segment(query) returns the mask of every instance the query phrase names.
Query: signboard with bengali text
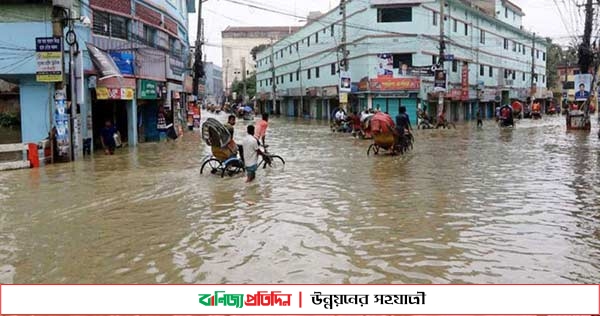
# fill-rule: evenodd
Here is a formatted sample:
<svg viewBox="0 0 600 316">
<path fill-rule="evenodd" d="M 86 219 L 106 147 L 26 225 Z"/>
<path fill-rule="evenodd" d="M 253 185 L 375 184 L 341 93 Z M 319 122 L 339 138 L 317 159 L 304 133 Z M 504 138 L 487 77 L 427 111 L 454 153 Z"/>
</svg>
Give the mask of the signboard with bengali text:
<svg viewBox="0 0 600 316">
<path fill-rule="evenodd" d="M 63 62 L 62 39 L 59 37 L 41 37 L 35 39 L 36 43 L 36 81 L 41 82 L 63 82 Z"/>
</svg>

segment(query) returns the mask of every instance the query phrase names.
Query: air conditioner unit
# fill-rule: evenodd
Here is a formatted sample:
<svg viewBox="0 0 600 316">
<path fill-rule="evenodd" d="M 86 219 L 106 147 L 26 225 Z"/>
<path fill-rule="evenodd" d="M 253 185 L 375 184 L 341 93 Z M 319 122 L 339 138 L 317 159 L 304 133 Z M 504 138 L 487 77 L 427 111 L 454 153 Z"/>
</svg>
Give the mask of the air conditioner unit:
<svg viewBox="0 0 600 316">
<path fill-rule="evenodd" d="M 52 0 L 53 7 L 54 6 L 56 6 L 65 8 L 69 9 L 71 8 L 73 4 L 73 0 Z"/>
</svg>

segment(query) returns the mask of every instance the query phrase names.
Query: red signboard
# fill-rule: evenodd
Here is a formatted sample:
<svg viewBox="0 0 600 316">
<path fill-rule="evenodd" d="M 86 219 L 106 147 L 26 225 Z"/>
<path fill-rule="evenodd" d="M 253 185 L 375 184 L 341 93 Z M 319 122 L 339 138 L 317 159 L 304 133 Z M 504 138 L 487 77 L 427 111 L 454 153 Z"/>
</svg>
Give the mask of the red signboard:
<svg viewBox="0 0 600 316">
<path fill-rule="evenodd" d="M 450 95 L 449 97 L 453 100 L 461 100 L 462 98 L 462 89 L 454 89 L 450 90 Z"/>
<path fill-rule="evenodd" d="M 464 102 L 465 101 L 469 100 L 469 74 L 468 65 L 467 63 L 463 63 L 462 70 L 461 92 L 461 98 Z"/>
<path fill-rule="evenodd" d="M 419 78 L 401 78 L 385 77 L 381 77 L 376 79 L 370 79 L 370 83 L 369 86 L 371 91 L 387 91 L 410 90 L 420 90 L 420 82 Z"/>
</svg>

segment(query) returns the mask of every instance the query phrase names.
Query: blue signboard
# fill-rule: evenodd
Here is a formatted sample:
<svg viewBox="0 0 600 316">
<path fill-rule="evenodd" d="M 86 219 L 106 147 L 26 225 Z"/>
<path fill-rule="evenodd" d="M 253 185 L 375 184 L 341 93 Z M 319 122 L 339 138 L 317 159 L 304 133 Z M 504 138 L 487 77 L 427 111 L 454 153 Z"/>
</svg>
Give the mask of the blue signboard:
<svg viewBox="0 0 600 316">
<path fill-rule="evenodd" d="M 110 55 L 114 61 L 120 71 L 122 75 L 134 75 L 134 55 L 129 52 L 110 52 Z"/>
<path fill-rule="evenodd" d="M 449 61 L 453 61 L 454 59 L 454 55 L 452 54 L 448 54 L 444 55 L 444 60 Z"/>
</svg>

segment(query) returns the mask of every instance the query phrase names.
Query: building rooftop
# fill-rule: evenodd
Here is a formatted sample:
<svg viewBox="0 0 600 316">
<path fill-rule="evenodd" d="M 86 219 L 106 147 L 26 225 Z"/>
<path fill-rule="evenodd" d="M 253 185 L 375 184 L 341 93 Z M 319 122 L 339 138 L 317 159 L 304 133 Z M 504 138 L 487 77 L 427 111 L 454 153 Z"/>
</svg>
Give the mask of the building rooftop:
<svg viewBox="0 0 600 316">
<path fill-rule="evenodd" d="M 221 34 L 232 33 L 241 33 L 268 32 L 291 33 L 295 32 L 302 27 L 296 26 L 252 26 L 246 27 L 228 26 Z"/>
</svg>

